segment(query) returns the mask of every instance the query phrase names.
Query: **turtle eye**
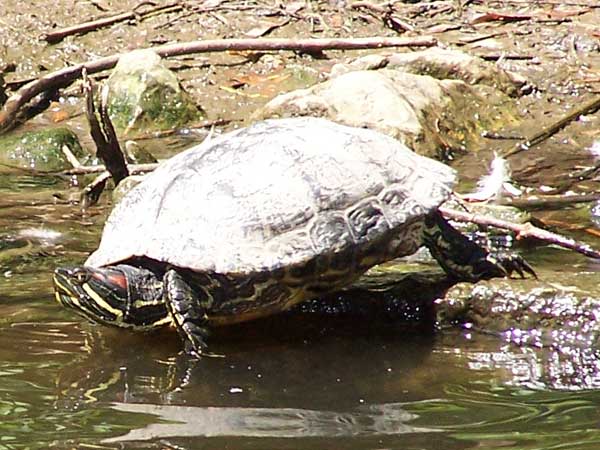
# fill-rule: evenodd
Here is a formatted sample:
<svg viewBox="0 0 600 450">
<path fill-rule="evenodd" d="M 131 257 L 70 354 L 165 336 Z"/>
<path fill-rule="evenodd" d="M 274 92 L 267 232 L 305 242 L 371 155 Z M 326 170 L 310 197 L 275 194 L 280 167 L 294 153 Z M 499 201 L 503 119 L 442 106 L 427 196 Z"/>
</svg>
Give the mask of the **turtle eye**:
<svg viewBox="0 0 600 450">
<path fill-rule="evenodd" d="M 77 280 L 77 282 L 82 284 L 88 281 L 89 279 L 89 275 L 87 271 L 85 270 L 80 269 L 76 269 L 72 272 L 72 276 Z"/>
</svg>

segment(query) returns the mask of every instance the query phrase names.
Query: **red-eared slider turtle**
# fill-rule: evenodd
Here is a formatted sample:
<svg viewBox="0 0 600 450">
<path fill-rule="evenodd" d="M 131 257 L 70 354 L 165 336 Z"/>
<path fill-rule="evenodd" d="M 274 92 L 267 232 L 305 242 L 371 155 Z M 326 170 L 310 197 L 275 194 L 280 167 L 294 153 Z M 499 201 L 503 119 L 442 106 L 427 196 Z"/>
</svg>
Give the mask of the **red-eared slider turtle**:
<svg viewBox="0 0 600 450">
<path fill-rule="evenodd" d="M 166 324 L 175 325 L 189 352 L 200 356 L 206 349 L 205 339 L 208 325 L 246 321 L 285 310 L 298 303 L 348 285 L 374 265 L 414 252 L 424 243 L 448 274 L 456 279 L 472 281 L 506 275 L 515 270 L 533 272 L 521 258 L 496 258 L 451 227 L 436 209 L 449 197 L 456 178 L 453 168 L 414 153 L 398 141 L 374 131 L 348 127 L 313 117 L 263 121 L 190 149 L 165 162 L 123 198 L 108 218 L 99 247 L 80 268 L 57 268 L 54 277 L 57 300 L 96 322 L 144 330 Z"/>
</svg>

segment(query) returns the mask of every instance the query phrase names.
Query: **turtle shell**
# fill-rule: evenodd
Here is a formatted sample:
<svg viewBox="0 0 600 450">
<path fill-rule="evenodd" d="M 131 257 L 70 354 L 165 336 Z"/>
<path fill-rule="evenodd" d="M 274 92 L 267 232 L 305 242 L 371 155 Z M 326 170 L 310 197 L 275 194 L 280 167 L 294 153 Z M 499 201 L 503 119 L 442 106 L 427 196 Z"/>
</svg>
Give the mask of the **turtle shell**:
<svg viewBox="0 0 600 450">
<path fill-rule="evenodd" d="M 270 271 L 302 264 L 320 255 L 369 244 L 386 233 L 435 209 L 448 197 L 455 182 L 455 171 L 439 162 L 418 155 L 396 140 L 375 131 L 339 125 L 323 119 L 305 117 L 299 118 L 267 120 L 227 134 L 187 150 L 164 162 L 121 200 L 107 220 L 99 248 L 88 259 L 85 265 L 98 267 L 118 263 L 136 256 L 144 256 L 176 266 L 199 271 L 242 274 Z"/>
</svg>

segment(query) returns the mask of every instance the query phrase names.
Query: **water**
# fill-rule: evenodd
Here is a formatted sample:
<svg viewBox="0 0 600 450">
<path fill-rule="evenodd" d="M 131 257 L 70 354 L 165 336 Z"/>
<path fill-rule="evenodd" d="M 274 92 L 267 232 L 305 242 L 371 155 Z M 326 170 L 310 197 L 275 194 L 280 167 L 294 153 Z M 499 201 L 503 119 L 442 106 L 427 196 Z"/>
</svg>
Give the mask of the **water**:
<svg viewBox="0 0 600 450">
<path fill-rule="evenodd" d="M 0 210 L 0 343 L 0 449 L 76 448 L 285 449 L 347 448 L 352 449 L 560 449 L 579 450 L 600 448 L 600 392 L 600 362 L 594 348 L 568 349 L 518 347 L 499 338 L 457 329 L 438 330 L 425 326 L 415 331 L 382 315 L 331 315 L 297 311 L 256 322 L 214 330 L 210 349 L 227 357 L 195 360 L 179 353 L 181 345 L 175 333 L 167 330 L 147 335 L 92 325 L 55 303 L 50 277 L 54 266 L 81 262 L 95 246 L 106 211 L 99 207 L 84 213 L 53 195 L 68 188 L 64 182 L 55 180 L 37 184 L 17 179 L 0 187 L 4 205 Z M 561 252 L 546 252 L 535 263 L 551 266 Z"/>
<path fill-rule="evenodd" d="M 544 352 L 507 346 L 494 337 L 451 332 L 416 337 L 388 330 L 381 334 L 352 333 L 352 320 L 335 327 L 302 323 L 302 316 L 262 322 L 261 330 L 238 329 L 221 335 L 214 345 L 228 357 L 192 361 L 178 353 L 178 341 L 168 333 L 146 336 L 106 329 L 68 319 L 59 309 L 53 321 L 15 323 L 1 326 L 2 351 L 0 401 L 2 418 L 0 448 L 227 448 L 338 448 L 469 449 L 592 449 L 600 446 L 599 392 L 553 388 L 539 372 Z"/>
</svg>

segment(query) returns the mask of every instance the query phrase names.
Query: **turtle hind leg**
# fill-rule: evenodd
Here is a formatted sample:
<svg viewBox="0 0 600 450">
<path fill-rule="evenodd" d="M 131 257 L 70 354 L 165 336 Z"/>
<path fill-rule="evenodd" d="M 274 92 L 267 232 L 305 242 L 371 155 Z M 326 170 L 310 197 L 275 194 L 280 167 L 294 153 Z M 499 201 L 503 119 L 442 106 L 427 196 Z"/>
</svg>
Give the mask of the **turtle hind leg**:
<svg viewBox="0 0 600 450">
<path fill-rule="evenodd" d="M 207 351 L 206 339 L 209 333 L 208 328 L 208 321 L 206 313 L 206 309 L 210 304 L 210 298 L 202 299 L 199 296 L 176 270 L 170 269 L 165 274 L 163 279 L 166 301 L 165 303 L 177 330 L 184 343 L 186 353 L 197 357 L 204 356 L 212 356 Z"/>
<path fill-rule="evenodd" d="M 457 280 L 474 282 L 495 277 L 507 277 L 516 271 L 522 278 L 526 272 L 537 278 L 532 267 L 522 258 L 516 254 L 504 252 L 500 253 L 491 253 L 481 246 L 472 241 L 450 225 L 443 217 L 438 210 L 426 216 L 424 231 L 424 242 L 432 255 L 449 275 Z"/>
</svg>

